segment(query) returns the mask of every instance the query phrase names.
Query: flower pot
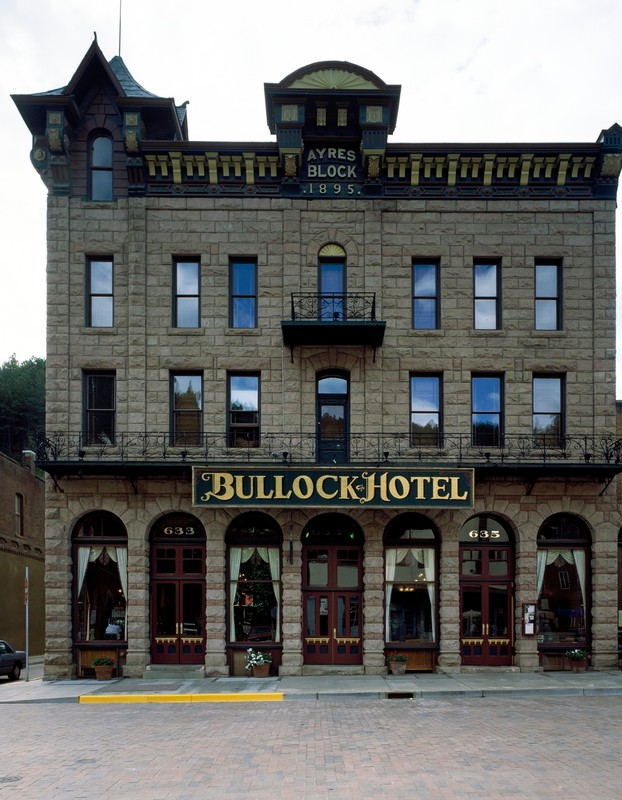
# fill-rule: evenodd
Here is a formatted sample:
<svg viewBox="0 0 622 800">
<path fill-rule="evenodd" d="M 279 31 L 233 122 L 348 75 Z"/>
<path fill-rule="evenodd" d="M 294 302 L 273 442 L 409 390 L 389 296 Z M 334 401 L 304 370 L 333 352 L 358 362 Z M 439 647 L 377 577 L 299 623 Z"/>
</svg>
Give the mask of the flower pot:
<svg viewBox="0 0 622 800">
<path fill-rule="evenodd" d="M 97 680 L 111 680 L 113 670 L 113 666 L 101 665 L 94 667 Z"/>
<path fill-rule="evenodd" d="M 407 663 L 403 661 L 397 662 L 399 661 L 390 661 L 388 665 L 391 673 L 395 675 L 404 675 L 406 670 Z"/>
<path fill-rule="evenodd" d="M 270 668 L 270 663 L 264 663 L 264 664 L 253 666 L 252 671 L 252 675 L 259 678 L 268 677 Z"/>
<path fill-rule="evenodd" d="M 585 672 L 587 669 L 587 660 L 569 660 L 571 671 L 577 673 Z"/>
</svg>

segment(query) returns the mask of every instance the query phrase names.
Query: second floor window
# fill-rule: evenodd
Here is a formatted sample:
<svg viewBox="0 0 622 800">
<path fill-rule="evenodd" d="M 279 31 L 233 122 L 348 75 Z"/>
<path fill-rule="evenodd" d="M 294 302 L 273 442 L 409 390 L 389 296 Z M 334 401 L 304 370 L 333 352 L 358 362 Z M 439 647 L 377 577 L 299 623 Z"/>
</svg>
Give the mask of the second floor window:
<svg viewBox="0 0 622 800">
<path fill-rule="evenodd" d="M 565 423 L 563 409 L 564 400 L 563 395 L 563 377 L 552 375 L 533 375 L 533 434 L 541 443 L 545 443 L 552 447 L 560 447 L 565 432 L 564 427 Z"/>
<path fill-rule="evenodd" d="M 171 445 L 176 446 L 200 445 L 201 441 L 202 425 L 202 376 L 198 374 L 182 374 L 176 373 L 171 376 L 171 394 L 172 418 Z"/>
<path fill-rule="evenodd" d="M 473 375 L 471 391 L 472 395 L 472 445 L 480 447 L 491 447 L 503 446 L 503 381 L 501 375 Z"/>
<path fill-rule="evenodd" d="M 86 372 L 83 377 L 84 381 L 84 445 L 114 445 L 115 439 L 116 387 L 115 389 L 116 377 L 114 372 Z"/>
<path fill-rule="evenodd" d="M 500 267 L 497 263 L 489 262 L 475 262 L 474 267 L 474 330 L 492 330 L 500 328 L 499 282 L 500 272 Z"/>
<path fill-rule="evenodd" d="M 113 201 L 113 143 L 111 137 L 99 135 L 91 140 L 90 151 L 90 200 Z"/>
<path fill-rule="evenodd" d="M 536 263 L 535 268 L 535 330 L 561 330 L 561 265 L 557 263 Z"/>
<path fill-rule="evenodd" d="M 424 446 L 440 446 L 441 428 L 441 377 L 437 375 L 421 374 L 410 376 L 411 392 L 410 433 L 412 447 Z"/>
<path fill-rule="evenodd" d="M 87 304 L 86 325 L 93 327 L 112 327 L 114 323 L 113 265 L 113 260 L 109 258 L 89 258 L 87 262 Z"/>
<path fill-rule="evenodd" d="M 257 328 L 257 264 L 255 260 L 249 259 L 232 259 L 230 263 L 229 275 L 230 297 L 229 319 L 231 328 Z"/>
<path fill-rule="evenodd" d="M 196 259 L 190 260 L 180 259 L 175 261 L 173 278 L 174 286 L 174 293 L 173 326 L 179 328 L 196 328 L 200 326 L 200 264 Z"/>
<path fill-rule="evenodd" d="M 228 379 L 228 400 L 229 406 L 228 427 L 229 447 L 259 447 L 259 401 L 260 379 L 258 374 L 229 374 Z"/>
<path fill-rule="evenodd" d="M 417 330 L 432 330 L 439 328 L 439 273 L 440 269 L 438 263 L 430 262 L 413 262 L 412 270 L 413 316 L 412 327 Z"/>
</svg>

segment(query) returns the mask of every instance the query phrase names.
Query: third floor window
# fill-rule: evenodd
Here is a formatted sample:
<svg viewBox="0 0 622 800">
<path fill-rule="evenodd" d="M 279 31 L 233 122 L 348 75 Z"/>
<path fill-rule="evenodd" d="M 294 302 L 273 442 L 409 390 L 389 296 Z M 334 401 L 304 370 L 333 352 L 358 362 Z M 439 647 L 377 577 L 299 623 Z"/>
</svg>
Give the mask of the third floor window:
<svg viewBox="0 0 622 800">
<path fill-rule="evenodd" d="M 415 261 L 412 266 L 412 288 L 413 298 L 412 313 L 413 317 L 412 326 L 416 330 L 431 330 L 439 328 L 439 276 L 440 268 L 438 263 L 430 261 L 423 262 Z"/>
<path fill-rule="evenodd" d="M 474 293 L 474 330 L 494 330 L 500 328 L 500 264 L 493 262 L 475 262 L 473 267 Z"/>
<path fill-rule="evenodd" d="M 257 328 L 257 262 L 253 259 L 231 259 L 229 269 L 229 324 L 231 328 Z"/>
<path fill-rule="evenodd" d="M 179 259 L 174 262 L 173 283 L 174 300 L 173 317 L 173 326 L 177 328 L 196 328 L 200 326 L 200 265 L 197 259 Z"/>
<path fill-rule="evenodd" d="M 561 330 L 561 264 L 553 262 L 547 263 L 540 262 L 535 264 L 535 330 Z"/>
</svg>

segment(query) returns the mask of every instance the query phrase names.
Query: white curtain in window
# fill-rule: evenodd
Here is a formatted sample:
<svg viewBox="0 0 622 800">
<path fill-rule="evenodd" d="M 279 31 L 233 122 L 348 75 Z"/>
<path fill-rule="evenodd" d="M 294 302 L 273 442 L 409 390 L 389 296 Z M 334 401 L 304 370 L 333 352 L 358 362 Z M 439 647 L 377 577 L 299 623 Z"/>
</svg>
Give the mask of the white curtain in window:
<svg viewBox="0 0 622 800">
<path fill-rule="evenodd" d="M 78 547 L 78 577 L 77 595 L 79 596 L 82 588 L 88 564 L 97 560 L 104 548 L 103 546 L 89 546 L 85 547 Z"/>
<path fill-rule="evenodd" d="M 108 547 L 107 550 L 112 560 L 117 564 L 122 590 L 127 603 L 128 591 L 127 560 L 127 548 L 123 547 Z"/>
<path fill-rule="evenodd" d="M 573 549 L 572 554 L 576 568 L 582 595 L 583 605 L 586 606 L 586 554 L 584 550 Z"/>
<path fill-rule="evenodd" d="M 431 548 L 425 548 L 422 550 L 423 556 L 424 572 L 427 583 L 428 594 L 430 603 L 431 613 L 431 621 L 432 639 L 434 642 L 436 638 L 435 631 L 435 551 Z"/>
<path fill-rule="evenodd" d="M 231 641 L 236 641 L 235 618 L 235 599 L 237 591 L 239 573 L 243 548 L 237 547 L 231 547 L 229 556 L 230 564 L 230 580 L 229 595 L 230 617 L 230 637 Z"/>
</svg>

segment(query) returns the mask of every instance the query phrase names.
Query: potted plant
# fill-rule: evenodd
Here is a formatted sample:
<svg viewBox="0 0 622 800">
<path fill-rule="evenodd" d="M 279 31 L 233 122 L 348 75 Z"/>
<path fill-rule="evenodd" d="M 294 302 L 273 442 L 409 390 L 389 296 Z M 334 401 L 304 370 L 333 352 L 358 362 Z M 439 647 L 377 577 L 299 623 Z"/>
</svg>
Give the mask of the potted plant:
<svg viewBox="0 0 622 800">
<path fill-rule="evenodd" d="M 581 648 L 576 648 L 565 651 L 565 658 L 570 662 L 570 669 L 574 672 L 582 672 L 586 671 L 590 657 L 590 654 L 588 650 Z"/>
<path fill-rule="evenodd" d="M 393 651 L 388 653 L 387 658 L 387 662 L 389 669 L 392 674 L 402 675 L 405 674 L 407 659 L 407 655 Z"/>
<path fill-rule="evenodd" d="M 270 654 L 265 651 L 253 650 L 253 648 L 248 648 L 246 656 L 246 664 L 245 669 L 251 672 L 253 677 L 268 677 L 270 668 L 271 658 Z"/>
<path fill-rule="evenodd" d="M 112 673 L 114 666 L 114 661 L 108 657 L 98 657 L 93 660 L 92 665 L 95 670 L 97 680 L 110 680 L 112 677 Z"/>
</svg>

